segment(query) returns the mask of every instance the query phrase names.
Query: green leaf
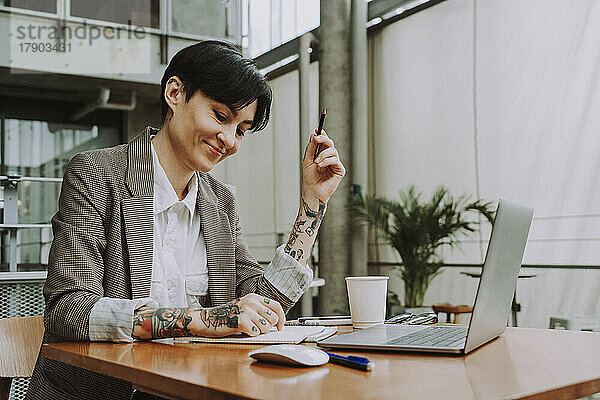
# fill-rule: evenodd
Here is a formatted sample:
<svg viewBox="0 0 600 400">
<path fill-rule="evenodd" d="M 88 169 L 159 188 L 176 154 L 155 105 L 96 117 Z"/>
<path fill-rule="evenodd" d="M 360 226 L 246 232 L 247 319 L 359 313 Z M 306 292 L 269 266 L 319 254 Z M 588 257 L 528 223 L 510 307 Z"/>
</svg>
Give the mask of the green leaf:
<svg viewBox="0 0 600 400">
<path fill-rule="evenodd" d="M 443 186 L 436 189 L 429 200 L 423 200 L 422 194 L 413 184 L 400 191 L 398 201 L 374 195 L 356 196 L 352 204 L 352 212 L 355 218 L 364 222 L 375 228 L 391 247 L 395 249 L 402 261 L 401 276 L 405 284 L 405 306 L 420 306 L 428 286 L 432 279 L 440 273 L 443 260 L 439 253 L 443 247 L 453 248 L 459 245 L 466 235 L 475 232 L 479 227 L 482 218 L 493 224 L 495 212 L 493 203 L 478 199 L 472 201 L 469 195 L 452 196 L 447 188 Z"/>
</svg>

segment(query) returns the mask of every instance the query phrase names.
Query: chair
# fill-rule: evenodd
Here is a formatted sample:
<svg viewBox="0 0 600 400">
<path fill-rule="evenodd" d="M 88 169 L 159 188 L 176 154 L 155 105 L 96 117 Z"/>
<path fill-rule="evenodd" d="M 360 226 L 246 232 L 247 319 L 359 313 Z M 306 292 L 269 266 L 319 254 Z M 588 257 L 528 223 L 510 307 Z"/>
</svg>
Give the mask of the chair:
<svg viewBox="0 0 600 400">
<path fill-rule="evenodd" d="M 466 305 L 457 305 L 457 306 L 447 303 L 439 303 L 432 306 L 433 309 L 436 314 L 445 313 L 446 315 L 446 323 L 452 323 L 457 324 L 458 319 L 458 315 L 464 313 L 473 313 L 473 307 Z"/>
<path fill-rule="evenodd" d="M 9 397 L 12 379 L 18 377 L 31 377 L 33 370 L 43 338 L 44 326 L 42 315 L 33 317 L 0 319 L 0 359 L 0 400 L 7 400 Z"/>
</svg>

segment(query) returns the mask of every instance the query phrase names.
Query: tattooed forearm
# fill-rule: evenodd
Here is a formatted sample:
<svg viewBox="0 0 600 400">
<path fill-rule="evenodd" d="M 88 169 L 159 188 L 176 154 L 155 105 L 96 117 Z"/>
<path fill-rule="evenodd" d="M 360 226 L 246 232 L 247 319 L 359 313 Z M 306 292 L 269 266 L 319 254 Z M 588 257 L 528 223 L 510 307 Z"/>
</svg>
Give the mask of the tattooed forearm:
<svg viewBox="0 0 600 400">
<path fill-rule="evenodd" d="M 299 261 L 302 259 L 303 251 L 303 249 L 301 248 L 296 249 L 298 250 L 292 250 L 289 252 L 290 256 Z"/>
<path fill-rule="evenodd" d="M 215 328 L 225 326 L 229 328 L 238 328 L 238 316 L 241 312 L 238 305 L 239 299 L 236 299 L 229 303 L 219 306 L 201 310 L 201 322 L 208 328 L 212 327 Z"/>
<path fill-rule="evenodd" d="M 157 308 L 141 307 L 134 312 L 132 337 L 136 339 L 151 339 L 181 336 L 191 336 L 196 335 L 219 336 L 222 331 L 227 332 L 227 328 L 238 329 L 238 315 L 242 312 L 238 304 L 239 298 L 229 303 L 214 308 Z"/>
<path fill-rule="evenodd" d="M 298 216 L 291 231 L 289 239 L 283 251 L 301 263 L 306 264 L 307 260 L 310 255 L 316 236 L 320 224 L 324 217 L 326 209 L 326 205 L 320 201 L 317 210 L 312 207 L 301 197 L 301 204 Z"/>
<path fill-rule="evenodd" d="M 313 236 L 321 222 L 324 217 L 326 207 L 324 203 L 320 202 L 319 203 L 318 211 L 313 211 L 303 199 L 302 201 L 304 212 L 311 220 L 310 226 L 306 228 L 306 232 L 309 237 Z"/>
<path fill-rule="evenodd" d="M 295 223 L 284 251 L 291 254 L 292 248 L 292 247 L 295 243 L 299 235 L 303 232 L 302 227 L 306 222 L 306 220 L 302 220 L 298 219 Z M 294 257 L 294 255 L 291 256 Z"/>
<path fill-rule="evenodd" d="M 186 336 L 190 335 L 189 325 L 192 321 L 192 316 L 188 313 L 191 309 L 181 308 L 154 308 L 142 307 L 134 312 L 133 331 L 132 335 L 134 339 L 161 338 L 180 336 Z"/>
</svg>

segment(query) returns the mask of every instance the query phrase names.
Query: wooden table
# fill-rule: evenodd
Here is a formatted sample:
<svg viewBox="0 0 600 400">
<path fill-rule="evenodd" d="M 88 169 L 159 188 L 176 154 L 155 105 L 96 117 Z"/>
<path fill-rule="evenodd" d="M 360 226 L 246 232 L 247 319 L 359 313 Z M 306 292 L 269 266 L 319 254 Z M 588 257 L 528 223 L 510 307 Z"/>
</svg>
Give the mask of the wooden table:
<svg viewBox="0 0 600 400">
<path fill-rule="evenodd" d="M 167 397 L 190 399 L 225 398 L 298 399 L 461 399 L 573 399 L 600 392 L 600 333 L 516 328 L 507 328 L 504 335 L 466 356 L 448 356 L 375 352 L 362 353 L 376 363 L 376 368 L 370 372 L 363 372 L 331 364 L 310 368 L 291 368 L 255 362 L 246 354 L 257 346 L 245 345 L 218 345 L 183 343 L 171 344 L 144 342 L 129 344 L 97 343 L 65 343 L 44 345 L 41 352 L 44 356 L 96 372 L 130 381 L 139 389 Z"/>
</svg>

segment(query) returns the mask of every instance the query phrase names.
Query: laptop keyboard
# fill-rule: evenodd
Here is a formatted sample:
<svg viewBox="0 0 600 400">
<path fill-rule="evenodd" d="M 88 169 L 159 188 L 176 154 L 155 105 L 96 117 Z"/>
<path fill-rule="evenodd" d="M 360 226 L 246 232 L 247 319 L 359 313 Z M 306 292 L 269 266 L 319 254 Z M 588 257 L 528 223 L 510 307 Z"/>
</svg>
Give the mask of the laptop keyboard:
<svg viewBox="0 0 600 400">
<path fill-rule="evenodd" d="M 432 347 L 455 347 L 460 344 L 464 345 L 467 333 L 468 327 L 464 326 L 432 326 L 425 329 L 414 332 L 385 342 L 385 344 L 398 345 L 408 345 Z"/>
</svg>

